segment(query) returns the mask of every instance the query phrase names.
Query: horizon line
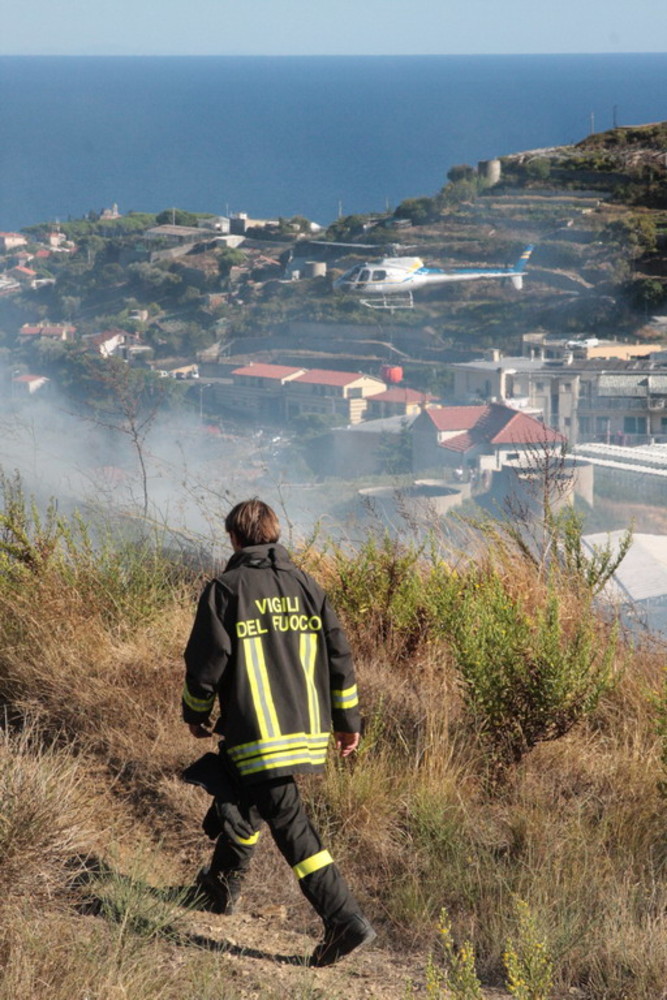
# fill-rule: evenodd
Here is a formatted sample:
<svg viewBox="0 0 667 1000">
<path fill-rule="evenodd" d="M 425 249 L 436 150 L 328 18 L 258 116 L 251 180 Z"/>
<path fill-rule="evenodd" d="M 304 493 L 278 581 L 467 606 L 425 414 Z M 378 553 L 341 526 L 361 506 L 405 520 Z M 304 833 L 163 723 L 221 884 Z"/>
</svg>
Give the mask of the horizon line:
<svg viewBox="0 0 667 1000">
<path fill-rule="evenodd" d="M 55 52 L 0 52 L 0 58 L 250 58 L 433 58 L 536 57 L 588 56 L 667 55 L 666 51 L 654 50 L 639 50 L 559 51 L 536 51 L 526 52 L 382 52 L 378 53 L 360 52 L 311 53 L 229 52 L 207 53 L 189 52 Z"/>
</svg>

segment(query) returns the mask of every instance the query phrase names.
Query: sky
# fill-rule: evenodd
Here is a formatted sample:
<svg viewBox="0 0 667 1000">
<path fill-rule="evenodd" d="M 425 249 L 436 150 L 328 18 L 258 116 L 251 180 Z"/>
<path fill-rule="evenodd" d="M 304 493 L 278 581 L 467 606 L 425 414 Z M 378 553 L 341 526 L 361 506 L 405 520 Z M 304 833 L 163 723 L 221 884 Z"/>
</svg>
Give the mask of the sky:
<svg viewBox="0 0 667 1000">
<path fill-rule="evenodd" d="M 663 0 L 422 0 L 418 4 L 405 0 L 225 0 L 47 0 L 32 0 L 28 3 L 0 0 L 0 55 L 372 55 L 667 52 L 667 3 Z"/>
</svg>

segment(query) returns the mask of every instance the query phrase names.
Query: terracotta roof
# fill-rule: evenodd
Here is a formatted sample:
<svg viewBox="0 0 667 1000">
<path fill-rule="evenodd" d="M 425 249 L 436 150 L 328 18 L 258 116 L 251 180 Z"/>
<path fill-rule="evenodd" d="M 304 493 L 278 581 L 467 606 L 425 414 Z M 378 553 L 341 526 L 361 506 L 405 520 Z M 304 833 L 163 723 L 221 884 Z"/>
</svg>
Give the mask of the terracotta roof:
<svg viewBox="0 0 667 1000">
<path fill-rule="evenodd" d="M 446 406 L 439 409 L 430 409 L 426 412 L 438 431 L 460 431 L 472 429 L 488 409 L 487 405 L 469 406 Z"/>
<path fill-rule="evenodd" d="M 445 407 L 441 409 L 425 411 L 439 431 L 461 432 L 440 443 L 440 447 L 457 452 L 463 452 L 483 443 L 495 445 L 517 445 L 562 442 L 566 439 L 558 432 L 548 427 L 533 417 L 496 403 L 482 406 Z"/>
<path fill-rule="evenodd" d="M 557 431 L 545 425 L 540 421 L 527 414 L 517 412 L 515 416 L 501 426 L 491 439 L 491 443 L 498 444 L 528 443 L 535 444 L 546 442 L 552 443 L 566 441 L 565 437 Z"/>
<path fill-rule="evenodd" d="M 280 380 L 304 371 L 304 368 L 290 367 L 286 366 L 260 363 L 256 363 L 241 367 L 232 371 L 231 375 L 249 376 Z"/>
<path fill-rule="evenodd" d="M 36 381 L 41 381 L 45 382 L 50 380 L 47 377 L 38 375 L 25 374 L 23 375 L 17 376 L 12 379 L 13 382 L 30 383 Z"/>
<path fill-rule="evenodd" d="M 35 325 L 25 324 L 20 328 L 19 333 L 22 336 L 28 335 L 55 336 L 61 336 L 76 332 L 76 327 L 70 324 L 65 323 L 59 324 L 51 324 L 44 322 Z"/>
<path fill-rule="evenodd" d="M 319 384 L 344 387 L 363 378 L 370 378 L 377 382 L 381 382 L 382 380 L 359 372 L 355 373 L 335 371 L 333 370 L 311 369 L 293 380 L 299 383 Z"/>
</svg>

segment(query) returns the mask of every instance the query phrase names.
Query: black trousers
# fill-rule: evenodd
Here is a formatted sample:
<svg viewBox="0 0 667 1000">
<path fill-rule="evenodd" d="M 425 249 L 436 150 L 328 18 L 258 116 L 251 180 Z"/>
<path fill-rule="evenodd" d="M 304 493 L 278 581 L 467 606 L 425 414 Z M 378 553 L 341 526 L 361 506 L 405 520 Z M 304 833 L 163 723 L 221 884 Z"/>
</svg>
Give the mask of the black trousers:
<svg viewBox="0 0 667 1000">
<path fill-rule="evenodd" d="M 243 876 L 250 865 L 262 822 L 266 822 L 276 845 L 298 879 L 300 889 L 327 926 L 348 923 L 352 917 L 362 916 L 360 908 L 328 851 L 323 848 L 320 838 L 305 810 L 296 783 L 292 777 L 273 779 L 240 789 L 237 805 L 242 817 L 254 832 L 252 837 L 240 838 L 224 831 L 217 839 L 211 864 L 211 873 L 238 878 Z"/>
</svg>

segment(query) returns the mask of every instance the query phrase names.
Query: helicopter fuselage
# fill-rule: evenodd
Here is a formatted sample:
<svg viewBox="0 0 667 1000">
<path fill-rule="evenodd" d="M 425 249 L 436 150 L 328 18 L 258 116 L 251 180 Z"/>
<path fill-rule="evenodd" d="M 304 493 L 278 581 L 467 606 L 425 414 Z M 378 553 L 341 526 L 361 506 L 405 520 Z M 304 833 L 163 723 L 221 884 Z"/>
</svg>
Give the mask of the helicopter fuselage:
<svg viewBox="0 0 667 1000">
<path fill-rule="evenodd" d="M 468 268 L 448 270 L 426 266 L 420 257 L 387 258 L 354 266 L 334 281 L 334 288 L 344 291 L 385 297 L 394 294 L 405 294 L 430 285 L 484 279 L 510 279 L 514 287 L 520 289 L 523 282 L 523 270 L 532 250 L 532 246 L 526 248 L 515 266 L 500 268 Z"/>
</svg>

